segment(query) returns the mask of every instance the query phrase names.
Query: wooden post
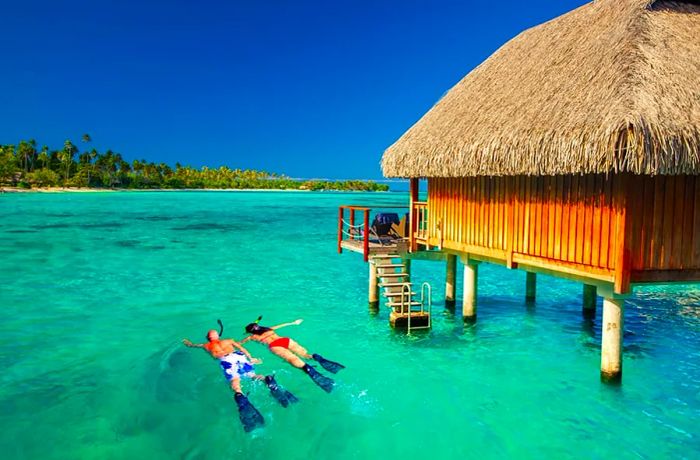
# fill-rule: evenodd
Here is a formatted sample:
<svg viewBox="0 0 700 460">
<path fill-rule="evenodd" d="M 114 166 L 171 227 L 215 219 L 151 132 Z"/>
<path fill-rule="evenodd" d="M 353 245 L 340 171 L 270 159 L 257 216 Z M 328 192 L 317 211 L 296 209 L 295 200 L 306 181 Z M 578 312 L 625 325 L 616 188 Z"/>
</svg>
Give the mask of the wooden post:
<svg viewBox="0 0 700 460">
<path fill-rule="evenodd" d="M 609 297 L 605 296 L 603 303 L 602 339 L 601 352 L 601 380 L 608 382 L 617 382 L 621 381 L 622 373 L 622 354 L 623 338 L 624 316 L 624 300 L 613 296 Z"/>
<path fill-rule="evenodd" d="M 343 223 L 344 211 L 343 206 L 339 207 L 338 226 L 338 248 L 337 246 L 338 253 L 342 253 L 342 245 L 341 245 L 343 238 Z"/>
<path fill-rule="evenodd" d="M 477 306 L 478 268 L 478 263 L 471 261 L 466 262 L 468 263 L 464 263 L 462 316 L 465 323 L 472 323 L 476 322 Z"/>
<path fill-rule="evenodd" d="M 369 213 L 370 213 L 369 209 L 364 209 L 364 218 L 363 247 L 364 261 L 367 262 L 369 258 Z"/>
<path fill-rule="evenodd" d="M 370 310 L 374 311 L 378 310 L 379 304 L 378 277 L 377 269 L 376 265 L 373 261 L 369 261 L 368 265 L 369 267 L 369 279 L 368 302 Z"/>
<path fill-rule="evenodd" d="M 597 287 L 593 285 L 583 284 L 583 304 L 582 313 L 583 317 L 587 319 L 591 319 L 595 318 L 596 312 L 597 291 Z"/>
<path fill-rule="evenodd" d="M 526 294 L 525 296 L 526 302 L 534 302 L 536 298 L 536 281 L 537 275 L 533 272 L 526 272 Z"/>
<path fill-rule="evenodd" d="M 352 235 L 355 235 L 355 231 L 354 227 L 355 223 L 355 209 L 351 208 L 350 210 L 349 223 L 350 231 Z M 351 239 L 356 239 L 354 238 L 353 238 Z"/>
<path fill-rule="evenodd" d="M 457 256 L 450 254 L 447 255 L 446 272 L 446 279 L 445 302 L 445 306 L 450 309 L 454 309 L 455 305 L 456 281 L 456 277 L 457 269 L 456 264 Z"/>
<path fill-rule="evenodd" d="M 414 253 L 417 249 L 417 245 L 415 239 L 415 234 L 417 230 L 418 219 L 415 214 L 414 203 L 418 201 L 419 193 L 419 178 L 410 178 L 409 183 L 409 251 Z"/>
</svg>

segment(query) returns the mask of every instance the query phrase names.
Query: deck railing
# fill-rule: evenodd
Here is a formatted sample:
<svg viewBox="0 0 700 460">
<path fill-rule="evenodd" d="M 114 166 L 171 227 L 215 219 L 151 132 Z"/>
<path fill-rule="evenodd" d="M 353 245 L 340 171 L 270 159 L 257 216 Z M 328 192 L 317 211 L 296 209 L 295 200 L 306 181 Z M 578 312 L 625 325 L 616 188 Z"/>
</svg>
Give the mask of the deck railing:
<svg viewBox="0 0 700 460">
<path fill-rule="evenodd" d="M 352 246 L 355 251 L 361 246 L 365 262 L 369 260 L 370 247 L 396 245 L 396 239 L 391 239 L 387 240 L 385 236 L 377 234 L 373 228 L 370 220 L 372 211 L 388 211 L 395 212 L 400 209 L 406 210 L 408 206 L 379 206 L 371 208 L 366 206 L 343 205 L 339 206 L 338 217 L 338 232 L 337 243 L 338 253 L 342 253 L 343 247 L 343 242 L 353 242 Z M 398 234 L 407 239 L 410 235 L 410 231 L 407 226 Z M 406 218 L 401 221 L 407 224 Z M 347 243 L 344 247 L 348 248 Z"/>
<path fill-rule="evenodd" d="M 363 244 L 363 256 L 365 261 L 368 261 L 369 253 L 369 235 L 370 225 L 369 221 L 370 213 L 370 208 L 358 206 L 339 206 L 338 231 L 338 253 L 342 253 L 342 244 L 343 240 L 361 240 Z M 362 213 L 362 223 L 356 224 L 356 213 Z M 345 211 L 348 210 L 348 220 L 345 219 Z"/>
<path fill-rule="evenodd" d="M 413 223 L 411 247 L 413 251 L 417 250 L 416 244 L 422 244 L 427 245 L 428 237 L 428 202 L 419 202 L 417 201 L 413 203 Z"/>
</svg>

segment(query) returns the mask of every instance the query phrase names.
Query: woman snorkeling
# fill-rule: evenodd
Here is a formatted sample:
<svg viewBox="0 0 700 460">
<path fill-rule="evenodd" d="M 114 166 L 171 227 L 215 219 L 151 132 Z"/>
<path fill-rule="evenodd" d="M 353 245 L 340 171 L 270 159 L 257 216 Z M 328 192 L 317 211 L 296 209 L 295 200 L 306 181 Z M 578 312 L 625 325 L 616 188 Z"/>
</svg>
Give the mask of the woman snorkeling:
<svg viewBox="0 0 700 460">
<path fill-rule="evenodd" d="M 332 373 L 336 373 L 346 367 L 341 364 L 328 360 L 317 354 L 309 354 L 306 349 L 293 340 L 287 337 L 280 337 L 275 331 L 281 328 L 293 325 L 298 325 L 302 323 L 301 319 L 289 323 L 285 323 L 270 327 L 261 326 L 258 322 L 262 319 L 261 315 L 256 321 L 247 325 L 245 331 L 251 335 L 241 341 L 243 343 L 252 340 L 267 345 L 271 352 L 283 359 L 293 366 L 304 371 L 319 386 L 325 391 L 330 393 L 334 385 L 333 380 L 319 373 L 316 369 L 305 362 L 304 359 L 308 360 L 312 359 L 316 361 L 326 370 Z"/>
</svg>

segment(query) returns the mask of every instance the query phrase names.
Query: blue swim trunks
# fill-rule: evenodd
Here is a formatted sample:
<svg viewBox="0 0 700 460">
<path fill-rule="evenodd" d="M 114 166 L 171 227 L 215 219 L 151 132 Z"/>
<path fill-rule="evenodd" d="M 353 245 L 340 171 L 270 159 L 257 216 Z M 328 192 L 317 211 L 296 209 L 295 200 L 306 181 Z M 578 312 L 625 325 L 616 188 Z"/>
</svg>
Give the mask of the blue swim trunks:
<svg viewBox="0 0 700 460">
<path fill-rule="evenodd" d="M 235 351 L 225 356 L 218 359 L 224 373 L 225 378 L 230 382 L 235 376 L 252 378 L 255 374 L 254 370 L 254 366 L 250 363 L 245 355 L 239 351 Z"/>
</svg>

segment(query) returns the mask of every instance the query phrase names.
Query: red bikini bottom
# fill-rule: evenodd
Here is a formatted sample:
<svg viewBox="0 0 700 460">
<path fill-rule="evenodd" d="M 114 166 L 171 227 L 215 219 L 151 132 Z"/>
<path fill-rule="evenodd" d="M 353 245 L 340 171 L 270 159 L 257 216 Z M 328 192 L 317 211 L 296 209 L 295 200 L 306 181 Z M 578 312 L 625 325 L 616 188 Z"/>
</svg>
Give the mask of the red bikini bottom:
<svg viewBox="0 0 700 460">
<path fill-rule="evenodd" d="M 277 339 L 276 339 L 269 344 L 269 348 L 275 347 L 279 347 L 287 349 L 289 348 L 290 339 L 285 337 L 281 337 Z"/>
</svg>

